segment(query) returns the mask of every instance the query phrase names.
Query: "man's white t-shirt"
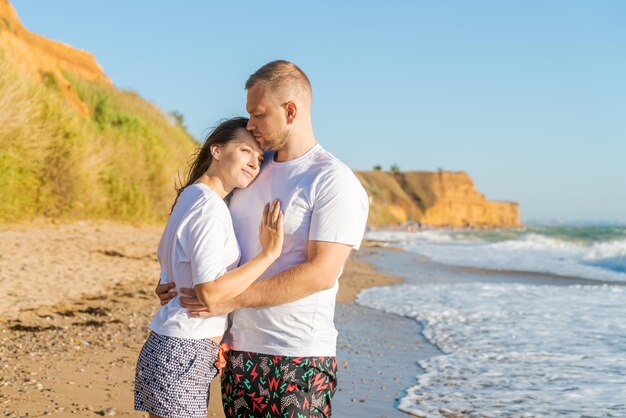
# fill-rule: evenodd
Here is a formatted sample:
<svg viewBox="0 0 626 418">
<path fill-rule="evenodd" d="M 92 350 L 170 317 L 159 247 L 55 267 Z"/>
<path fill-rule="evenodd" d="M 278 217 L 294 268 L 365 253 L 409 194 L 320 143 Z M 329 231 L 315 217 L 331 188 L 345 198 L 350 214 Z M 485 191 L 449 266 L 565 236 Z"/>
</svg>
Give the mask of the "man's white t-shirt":
<svg viewBox="0 0 626 418">
<path fill-rule="evenodd" d="M 286 162 L 275 162 L 272 155 L 266 158 L 258 178 L 246 189 L 235 191 L 229 206 L 236 234 L 241 250 L 241 263 L 245 263 L 262 251 L 257 234 L 264 204 L 279 198 L 284 215 L 284 243 L 281 255 L 259 279 L 265 279 L 306 261 L 308 240 L 342 243 L 358 249 L 364 233 L 369 206 L 367 194 L 356 177 L 349 168 L 317 144 L 303 156 Z M 231 314 L 232 323 L 225 339 L 234 350 L 286 356 L 335 356 L 337 332 L 333 323 L 338 282 L 331 288 L 314 294 L 294 302 L 265 308 L 248 308 L 238 310 Z"/>
<path fill-rule="evenodd" d="M 157 255 L 161 265 L 160 283 L 176 282 L 176 288 L 192 288 L 198 284 L 212 281 L 238 265 L 240 254 L 230 214 L 224 200 L 206 185 L 200 183 L 187 186 L 181 194 L 168 221 L 157 250 Z M 221 336 L 226 328 L 226 316 L 210 318 L 190 318 L 186 310 L 180 304 L 178 295 L 158 311 L 149 326 L 151 330 L 161 335 L 180 338 L 199 339 Z"/>
</svg>

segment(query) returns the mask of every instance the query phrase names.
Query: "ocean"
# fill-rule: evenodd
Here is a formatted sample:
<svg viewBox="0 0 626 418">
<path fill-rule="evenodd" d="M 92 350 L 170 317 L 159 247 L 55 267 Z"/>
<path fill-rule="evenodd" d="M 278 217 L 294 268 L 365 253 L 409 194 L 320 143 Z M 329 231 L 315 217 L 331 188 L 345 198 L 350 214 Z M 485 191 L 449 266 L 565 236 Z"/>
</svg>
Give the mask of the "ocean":
<svg viewBox="0 0 626 418">
<path fill-rule="evenodd" d="M 404 232 L 372 231 L 366 234 L 367 239 L 402 248 L 404 253 L 387 252 L 371 261 L 381 270 L 405 278 L 405 284 L 366 289 L 357 298 L 359 304 L 414 319 L 422 325 L 423 336 L 442 353 L 417 361 L 416 384 L 408 389 L 397 405 L 400 410 L 424 417 L 626 417 L 626 226 L 561 226 L 489 231 L 459 230 L 429 230 L 412 233 Z"/>
</svg>

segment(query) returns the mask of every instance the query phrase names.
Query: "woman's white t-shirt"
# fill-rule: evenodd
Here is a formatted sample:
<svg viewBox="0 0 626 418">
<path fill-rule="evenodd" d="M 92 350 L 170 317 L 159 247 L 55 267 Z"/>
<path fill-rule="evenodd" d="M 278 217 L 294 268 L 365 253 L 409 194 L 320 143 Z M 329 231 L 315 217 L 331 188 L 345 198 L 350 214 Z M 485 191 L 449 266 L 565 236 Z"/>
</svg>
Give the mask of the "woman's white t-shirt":
<svg viewBox="0 0 626 418">
<path fill-rule="evenodd" d="M 160 283 L 174 282 L 177 288 L 192 288 L 198 284 L 213 281 L 228 271 L 237 267 L 240 257 L 240 252 L 234 232 L 231 216 L 223 199 L 206 185 L 200 183 L 187 186 L 181 194 L 168 221 L 158 247 L 157 254 L 161 266 Z M 226 328 L 226 316 L 207 318 L 195 318 L 189 317 L 187 310 L 181 306 L 178 294 L 173 300 L 160 308 L 149 325 L 150 329 L 158 334 L 172 337 L 194 339 L 203 339 L 222 335 Z"/>
</svg>

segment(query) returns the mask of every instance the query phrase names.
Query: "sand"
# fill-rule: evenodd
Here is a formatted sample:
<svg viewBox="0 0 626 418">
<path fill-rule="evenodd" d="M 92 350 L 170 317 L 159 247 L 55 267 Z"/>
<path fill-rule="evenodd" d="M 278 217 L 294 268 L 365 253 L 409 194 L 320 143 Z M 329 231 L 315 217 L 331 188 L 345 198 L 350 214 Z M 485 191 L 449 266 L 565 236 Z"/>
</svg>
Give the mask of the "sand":
<svg viewBox="0 0 626 418">
<path fill-rule="evenodd" d="M 95 416 L 99 415 L 144 416 L 132 409 L 132 390 L 137 354 L 148 333 L 147 324 L 158 307 L 153 291 L 158 276 L 158 263 L 154 255 L 162 226 L 136 226 L 99 222 L 78 222 L 70 224 L 36 224 L 7 227 L 0 231 L 0 283 L 3 293 L 0 309 L 0 410 L 3 416 Z M 394 401 L 411 382 L 415 356 L 410 356 L 409 368 L 397 361 L 391 366 L 387 358 L 378 355 L 390 339 L 389 330 L 398 325 L 401 318 L 357 306 L 352 301 L 359 290 L 365 287 L 395 283 L 401 279 L 379 273 L 361 259 L 368 249 L 349 260 L 340 283 L 337 325 L 339 329 L 338 356 L 344 383 L 340 382 L 335 416 L 395 416 Z M 420 348 L 417 327 L 407 340 L 394 342 L 403 354 Z M 217 393 L 212 400 L 209 416 L 222 416 Z"/>
<path fill-rule="evenodd" d="M 150 278 L 156 283 L 159 270 L 155 252 L 162 230 L 162 226 L 147 226 L 139 227 L 110 223 L 77 222 L 79 223 L 57 225 L 51 224 L 20 225 L 0 230 L 0 285 L 5 297 L 0 300 L 0 317 L 13 318 L 21 311 L 45 304 L 53 304 L 79 297 L 85 293 L 94 294 L 105 291 L 116 285 Z"/>
</svg>

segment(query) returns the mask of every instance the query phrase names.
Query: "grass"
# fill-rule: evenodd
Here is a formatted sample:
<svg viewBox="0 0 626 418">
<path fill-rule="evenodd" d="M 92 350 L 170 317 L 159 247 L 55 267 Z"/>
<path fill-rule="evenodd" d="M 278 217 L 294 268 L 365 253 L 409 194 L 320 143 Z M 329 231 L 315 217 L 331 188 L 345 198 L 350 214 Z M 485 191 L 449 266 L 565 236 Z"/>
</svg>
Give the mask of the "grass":
<svg viewBox="0 0 626 418">
<path fill-rule="evenodd" d="M 0 187 L 4 195 L 0 202 L 0 223 L 24 221 L 40 216 L 68 219 L 100 218 L 136 222 L 151 222 L 165 219 L 174 197 L 174 181 L 178 171 L 183 171 L 188 157 L 198 145 L 182 127 L 174 123 L 154 105 L 143 100 L 133 92 L 121 91 L 106 83 L 86 80 L 69 72 L 62 72 L 64 80 L 50 72 L 41 73 L 41 81 L 19 72 L 7 61 L 0 49 L 0 175 Z M 65 97 L 60 86 L 68 83 L 89 110 L 88 117 L 80 114 Z"/>
</svg>

